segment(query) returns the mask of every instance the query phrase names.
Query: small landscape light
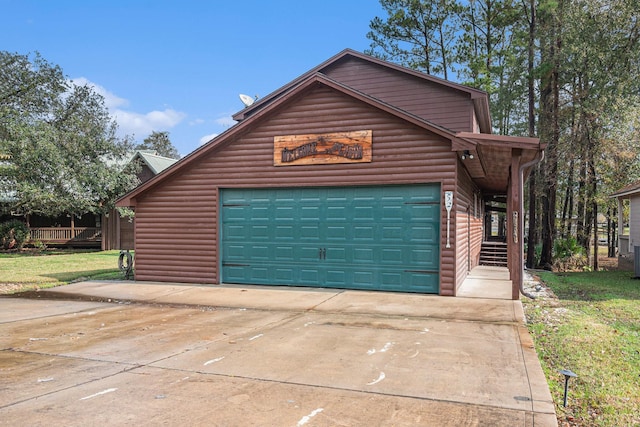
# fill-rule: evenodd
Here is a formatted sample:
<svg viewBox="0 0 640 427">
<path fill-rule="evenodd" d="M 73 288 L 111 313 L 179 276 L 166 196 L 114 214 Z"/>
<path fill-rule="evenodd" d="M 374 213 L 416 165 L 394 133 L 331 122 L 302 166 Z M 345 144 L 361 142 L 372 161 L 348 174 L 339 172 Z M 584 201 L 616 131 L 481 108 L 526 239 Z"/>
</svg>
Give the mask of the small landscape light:
<svg viewBox="0 0 640 427">
<path fill-rule="evenodd" d="M 570 370 L 560 370 L 559 372 L 565 376 L 564 398 L 564 407 L 568 406 L 567 405 L 568 384 L 571 377 L 577 377 L 577 374 L 576 374 Z"/>
</svg>

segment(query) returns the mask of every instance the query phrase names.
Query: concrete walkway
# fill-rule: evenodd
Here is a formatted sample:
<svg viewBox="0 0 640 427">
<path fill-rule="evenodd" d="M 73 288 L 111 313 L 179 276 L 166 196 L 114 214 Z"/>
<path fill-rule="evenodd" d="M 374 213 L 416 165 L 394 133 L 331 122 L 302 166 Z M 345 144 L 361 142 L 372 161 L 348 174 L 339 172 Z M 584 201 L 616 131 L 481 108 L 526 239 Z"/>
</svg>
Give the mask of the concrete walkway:
<svg viewBox="0 0 640 427">
<path fill-rule="evenodd" d="M 209 307 L 272 313 L 297 313 L 305 318 L 295 331 L 312 323 L 350 329 L 352 336 L 342 340 L 358 342 L 357 333 L 380 342 L 374 349 L 381 357 L 387 347 L 395 347 L 394 354 L 385 363 L 386 380 L 376 384 L 384 375 L 374 379 L 362 392 L 415 399 L 429 403 L 420 410 L 427 416 L 440 417 L 418 425 L 557 426 L 553 402 L 530 336 L 525 326 L 522 304 L 499 295 L 505 286 L 504 271 L 474 270 L 461 290 L 464 296 L 456 298 L 414 294 L 302 288 L 225 285 L 211 286 L 122 281 L 90 281 L 39 291 L 43 298 L 81 299 L 119 303 L 133 302 L 181 307 Z M 278 380 L 277 367 L 288 360 L 282 367 L 295 382 L 329 390 L 358 390 L 347 379 L 349 373 L 362 368 L 349 354 L 332 354 L 342 348 L 333 346 L 331 354 L 315 354 L 314 349 L 322 349 L 327 340 L 336 340 L 336 334 L 308 336 L 308 341 L 295 343 L 294 347 L 305 354 L 292 356 L 286 331 L 279 331 L 278 340 L 258 352 L 268 371 L 253 365 L 249 354 L 241 365 L 230 367 L 226 375 Z M 323 366 L 337 373 L 326 380 L 306 378 L 306 360 L 316 360 L 324 357 Z M 420 378 L 419 386 L 414 380 Z"/>
</svg>

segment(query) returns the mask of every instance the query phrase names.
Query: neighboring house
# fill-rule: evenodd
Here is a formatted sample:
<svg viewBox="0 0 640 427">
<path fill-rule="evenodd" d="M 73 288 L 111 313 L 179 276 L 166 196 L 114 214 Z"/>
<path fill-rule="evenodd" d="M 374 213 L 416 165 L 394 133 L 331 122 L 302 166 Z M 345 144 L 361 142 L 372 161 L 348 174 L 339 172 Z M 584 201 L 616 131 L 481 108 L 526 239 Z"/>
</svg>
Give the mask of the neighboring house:
<svg viewBox="0 0 640 427">
<path fill-rule="evenodd" d="M 610 196 L 617 198 L 618 204 L 618 245 L 619 255 L 624 256 L 628 256 L 634 253 L 634 246 L 640 246 L 640 180 L 627 186 L 619 190 Z M 629 213 L 626 218 L 624 206 L 628 202 Z"/>
<path fill-rule="evenodd" d="M 15 215 L 8 211 L 0 217 L 0 222 L 16 218 L 23 219 L 26 223 L 30 230 L 30 243 L 38 242 L 53 246 L 100 247 L 107 249 L 120 249 L 121 241 L 126 246 L 122 249 L 129 249 L 133 247 L 133 224 L 127 219 L 122 219 L 115 209 L 108 215 L 98 215 L 90 213 L 81 215 L 65 214 L 54 217 L 34 214 L 25 216 Z M 125 163 L 140 162 L 140 170 L 137 175 L 140 182 L 145 182 L 178 160 L 158 156 L 154 150 L 138 150 Z M 0 203 L 10 203 L 10 196 L 0 197 Z"/>
<path fill-rule="evenodd" d="M 491 238 L 506 246 L 512 283 L 512 298 L 517 299 L 523 271 L 522 183 L 532 166 L 540 159 L 543 148 L 538 139 L 492 135 L 487 94 L 347 49 L 236 114 L 237 124 L 120 199 L 116 206 L 135 208 L 136 280 L 213 284 L 226 283 L 328 287 L 430 293 L 454 296 L 470 270 L 479 264 L 482 242 Z M 493 216 L 497 222 L 494 231 L 490 226 Z"/>
<path fill-rule="evenodd" d="M 101 229 L 101 250 L 124 249 L 134 250 L 134 218 L 123 218 L 117 210 L 113 209 L 109 214 L 102 216 Z M 140 169 L 137 174 L 140 184 L 144 183 L 178 161 L 178 160 L 157 155 L 157 152 L 153 150 L 138 150 L 127 163 L 138 162 Z"/>
</svg>

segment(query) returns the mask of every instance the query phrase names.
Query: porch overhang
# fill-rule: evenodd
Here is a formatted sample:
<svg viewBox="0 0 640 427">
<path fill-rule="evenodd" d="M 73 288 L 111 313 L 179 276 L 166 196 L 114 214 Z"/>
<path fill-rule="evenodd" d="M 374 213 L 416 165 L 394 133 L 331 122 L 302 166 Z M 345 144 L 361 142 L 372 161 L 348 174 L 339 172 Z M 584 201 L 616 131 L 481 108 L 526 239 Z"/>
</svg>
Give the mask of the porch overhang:
<svg viewBox="0 0 640 427">
<path fill-rule="evenodd" d="M 452 150 L 457 152 L 465 168 L 473 180 L 486 196 L 497 195 L 506 196 L 507 204 L 506 210 L 507 234 L 508 266 L 512 283 L 512 299 L 518 299 L 523 286 L 524 252 L 524 217 L 523 213 L 524 183 L 535 164 L 541 160 L 546 145 L 536 138 L 460 132 L 455 135 L 456 139 L 452 145 Z"/>
<path fill-rule="evenodd" d="M 452 144 L 452 150 L 457 152 L 461 159 L 467 150 L 473 157 L 466 156 L 462 163 L 476 183 L 486 194 L 506 194 L 509 185 L 510 169 L 513 155 L 517 153 L 524 165 L 534 159 L 545 149 L 546 144 L 542 144 L 538 138 L 505 136 L 505 135 L 484 134 L 467 132 L 460 132 L 455 135 L 456 139 Z M 524 171 L 525 180 L 529 173 L 531 167 Z"/>
</svg>

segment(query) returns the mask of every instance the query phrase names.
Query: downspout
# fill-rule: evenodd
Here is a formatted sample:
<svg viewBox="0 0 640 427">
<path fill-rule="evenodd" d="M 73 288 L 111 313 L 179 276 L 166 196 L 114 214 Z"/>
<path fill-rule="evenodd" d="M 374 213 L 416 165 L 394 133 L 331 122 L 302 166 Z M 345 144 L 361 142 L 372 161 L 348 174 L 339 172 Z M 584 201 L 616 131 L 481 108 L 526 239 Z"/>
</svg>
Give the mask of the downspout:
<svg viewBox="0 0 640 427">
<path fill-rule="evenodd" d="M 520 181 L 519 185 L 520 197 L 520 213 L 518 223 L 519 232 L 524 235 L 524 178 L 523 174 L 525 169 L 538 163 L 544 159 L 544 150 L 542 150 L 534 159 L 524 164 L 519 167 L 519 175 Z M 520 252 L 518 258 L 518 267 L 521 273 L 519 276 L 519 288 L 521 294 L 531 299 L 535 299 L 536 297 L 524 290 L 524 263 L 523 259 L 524 249 L 524 238 L 520 238 Z"/>
</svg>

